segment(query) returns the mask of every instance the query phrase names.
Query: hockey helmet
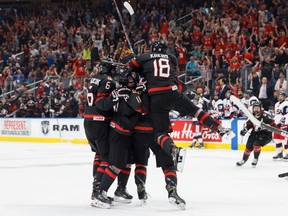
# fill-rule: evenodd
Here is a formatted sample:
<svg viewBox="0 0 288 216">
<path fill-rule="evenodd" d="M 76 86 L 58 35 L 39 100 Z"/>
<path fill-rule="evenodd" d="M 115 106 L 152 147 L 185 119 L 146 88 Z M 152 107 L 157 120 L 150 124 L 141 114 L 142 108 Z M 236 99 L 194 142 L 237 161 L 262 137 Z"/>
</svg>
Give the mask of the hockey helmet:
<svg viewBox="0 0 288 216">
<path fill-rule="evenodd" d="M 254 95 L 252 90 L 250 89 L 248 89 L 245 93 L 247 97 L 248 95 L 249 99 L 251 97 Z"/>
<path fill-rule="evenodd" d="M 115 82 L 120 86 L 127 86 L 128 84 L 128 76 L 120 75 L 121 74 L 117 75 L 114 77 Z"/>
<path fill-rule="evenodd" d="M 157 40 L 152 43 L 152 47 L 151 51 L 154 52 L 166 53 L 166 52 L 168 48 L 167 44 L 162 40 Z"/>
<path fill-rule="evenodd" d="M 232 91 L 230 90 L 229 90 L 225 93 L 225 97 L 229 99 L 231 95 L 233 95 Z"/>
<path fill-rule="evenodd" d="M 255 115 L 257 117 L 261 115 L 262 111 L 262 103 L 260 101 L 256 101 L 258 102 L 253 103 L 252 107 L 252 111 L 253 115 Z"/>
<path fill-rule="evenodd" d="M 107 74 L 111 73 L 111 72 L 113 68 L 113 60 L 108 58 L 109 59 L 106 59 L 100 62 L 99 65 L 99 73 L 103 74 Z"/>
<path fill-rule="evenodd" d="M 283 92 L 279 92 L 278 96 L 278 100 L 279 102 L 283 102 L 286 98 L 286 94 Z"/>
</svg>

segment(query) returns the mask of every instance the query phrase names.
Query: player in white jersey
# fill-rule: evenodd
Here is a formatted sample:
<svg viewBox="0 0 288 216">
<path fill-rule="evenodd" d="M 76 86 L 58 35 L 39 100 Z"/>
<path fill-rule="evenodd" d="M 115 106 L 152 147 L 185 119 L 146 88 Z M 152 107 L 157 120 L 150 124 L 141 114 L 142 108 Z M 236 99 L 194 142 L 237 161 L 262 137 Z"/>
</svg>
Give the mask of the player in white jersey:
<svg viewBox="0 0 288 216">
<path fill-rule="evenodd" d="M 286 94 L 282 92 L 280 92 L 278 96 L 278 101 L 275 105 L 275 115 L 274 120 L 277 127 L 283 130 L 287 130 L 288 126 L 288 101 L 284 100 L 286 99 Z M 288 161 L 288 141 L 285 137 L 278 134 L 274 133 L 273 138 L 276 145 L 276 155 L 272 158 L 275 160 L 282 160 Z M 284 143 L 284 147 L 286 154 L 286 155 L 283 159 L 283 145 Z"/>
<path fill-rule="evenodd" d="M 192 125 L 193 123 L 193 138 L 192 143 L 190 147 L 193 148 L 193 147 L 198 148 L 204 148 L 202 133 L 202 129 L 203 127 L 201 123 L 195 118 L 191 119 L 193 120 Z M 201 109 L 203 108 L 203 104 L 201 103 L 200 102 L 200 97 L 197 95 L 195 95 L 195 96 L 192 101 L 193 101 L 194 104 Z"/>
<path fill-rule="evenodd" d="M 210 111 L 211 115 L 215 118 L 218 119 L 222 117 L 224 111 L 224 107 L 223 100 L 221 99 L 219 99 L 219 95 L 215 93 L 214 98 L 211 103 L 212 107 L 212 109 Z"/>
<path fill-rule="evenodd" d="M 227 91 L 225 95 L 226 98 L 223 100 L 224 110 L 222 117 L 226 119 L 230 119 L 234 117 L 235 113 L 237 113 L 239 109 L 238 108 L 237 106 L 233 104 L 230 100 L 230 95 L 232 94 L 231 91 Z"/>
<path fill-rule="evenodd" d="M 252 111 L 252 105 L 257 102 L 259 102 L 259 99 L 255 96 L 254 95 L 252 90 L 248 89 L 245 93 L 245 97 L 240 101 L 250 110 L 251 113 Z"/>
</svg>

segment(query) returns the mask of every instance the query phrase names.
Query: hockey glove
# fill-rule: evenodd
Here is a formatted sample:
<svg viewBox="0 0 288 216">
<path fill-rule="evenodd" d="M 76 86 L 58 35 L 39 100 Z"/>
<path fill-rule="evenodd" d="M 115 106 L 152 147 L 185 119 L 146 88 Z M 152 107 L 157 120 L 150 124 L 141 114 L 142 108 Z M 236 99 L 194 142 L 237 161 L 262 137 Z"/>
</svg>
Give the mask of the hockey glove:
<svg viewBox="0 0 288 216">
<path fill-rule="evenodd" d="M 246 128 L 242 130 L 241 129 L 240 134 L 241 136 L 245 136 L 246 132 L 247 134 L 247 129 Z"/>
<path fill-rule="evenodd" d="M 224 135 L 231 135 L 229 134 L 233 131 L 229 128 L 225 128 L 220 125 L 219 125 L 217 129 L 217 131 L 222 138 Z"/>
<path fill-rule="evenodd" d="M 112 95 L 113 102 L 117 102 L 120 98 L 125 98 L 123 99 L 128 100 L 129 96 L 131 92 L 131 90 L 130 89 L 126 87 L 122 87 L 122 88 L 117 89 L 111 92 L 111 97 Z"/>
</svg>

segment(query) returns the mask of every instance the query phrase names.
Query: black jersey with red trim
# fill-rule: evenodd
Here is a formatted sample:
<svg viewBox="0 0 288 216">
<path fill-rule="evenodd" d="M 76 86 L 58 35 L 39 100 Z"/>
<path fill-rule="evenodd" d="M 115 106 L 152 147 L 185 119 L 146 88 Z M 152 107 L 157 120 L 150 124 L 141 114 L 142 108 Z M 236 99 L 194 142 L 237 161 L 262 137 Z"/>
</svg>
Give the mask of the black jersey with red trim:
<svg viewBox="0 0 288 216">
<path fill-rule="evenodd" d="M 272 132 L 264 129 L 262 129 L 254 125 L 251 121 L 252 120 L 248 120 L 246 123 L 246 127 L 248 131 L 250 129 L 252 128 L 251 134 L 255 134 L 259 135 L 263 134 L 264 135 L 271 135 L 272 137 Z M 262 113 L 261 116 L 257 118 L 260 121 L 268 125 L 275 127 L 275 123 L 274 120 L 268 117 L 263 115 Z"/>
<path fill-rule="evenodd" d="M 87 104 L 84 111 L 84 118 L 88 120 L 101 121 L 110 121 L 112 117 L 113 113 L 113 107 L 114 103 L 110 97 L 111 92 L 116 89 L 116 85 L 114 81 L 107 78 L 105 75 L 101 74 L 97 74 L 92 77 L 90 81 L 90 85 L 88 89 L 87 98 Z"/>
<path fill-rule="evenodd" d="M 138 56 L 134 59 L 130 60 L 129 65 L 134 70 L 137 72 L 147 80 L 147 89 L 149 94 L 156 94 L 168 91 L 177 90 L 178 88 L 175 82 L 175 71 L 177 67 L 177 59 L 174 55 L 170 54 L 156 53 L 152 52 L 148 52 Z"/>
<path fill-rule="evenodd" d="M 115 111 L 113 117 L 111 121 L 110 126 L 115 129 L 115 131 L 121 134 L 131 136 L 134 128 L 142 114 L 143 110 L 142 103 L 141 99 L 138 94 L 131 91 L 128 99 L 122 98 L 120 98 L 118 103 L 115 106 Z"/>
</svg>

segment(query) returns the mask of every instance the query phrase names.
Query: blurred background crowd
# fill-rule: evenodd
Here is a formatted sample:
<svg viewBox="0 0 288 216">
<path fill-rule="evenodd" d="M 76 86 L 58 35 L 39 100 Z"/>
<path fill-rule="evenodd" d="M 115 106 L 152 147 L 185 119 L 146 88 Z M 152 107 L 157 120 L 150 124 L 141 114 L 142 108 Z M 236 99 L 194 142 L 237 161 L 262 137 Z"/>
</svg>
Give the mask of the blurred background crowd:
<svg viewBox="0 0 288 216">
<path fill-rule="evenodd" d="M 182 80 L 191 86 L 191 90 L 211 101 L 216 93 L 223 100 L 227 90 L 241 98 L 249 88 L 257 98 L 269 101 L 268 109 L 273 109 L 273 105 L 277 102 L 277 95 L 281 92 L 287 93 L 288 33 L 288 0 L 206 0 L 135 0 L 130 2 L 135 12 L 135 20 L 132 20 L 128 12 L 123 6 L 123 1 L 117 1 L 135 53 L 139 54 L 149 50 L 151 42 L 158 39 L 164 40 L 178 59 L 179 68 L 177 74 Z M 82 117 L 86 100 L 86 94 L 90 79 L 97 71 L 97 65 L 102 59 L 109 57 L 117 61 L 132 51 L 128 46 L 113 0 L 101 1 L 78 0 L 80 1 L 59 1 L 60 3 L 45 3 L 38 2 L 25 5 L 12 5 L 8 7 L 2 7 L 0 11 L 0 117 Z M 259 90 L 263 84 L 267 85 L 266 98 L 262 98 Z"/>
</svg>

